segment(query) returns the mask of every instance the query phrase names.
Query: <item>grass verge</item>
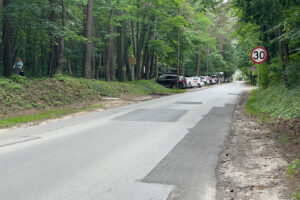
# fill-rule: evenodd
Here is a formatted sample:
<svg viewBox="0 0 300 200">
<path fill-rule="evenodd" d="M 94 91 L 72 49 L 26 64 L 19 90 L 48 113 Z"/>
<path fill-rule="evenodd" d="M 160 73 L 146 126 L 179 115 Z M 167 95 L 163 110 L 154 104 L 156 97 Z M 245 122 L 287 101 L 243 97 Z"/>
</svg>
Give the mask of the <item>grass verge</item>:
<svg viewBox="0 0 300 200">
<path fill-rule="evenodd" d="M 104 106 L 102 105 L 92 105 L 92 106 L 77 108 L 60 109 L 54 110 L 50 110 L 44 111 L 34 114 L 26 115 L 22 116 L 18 116 L 14 117 L 6 118 L 0 121 L 0 128 L 10 127 L 16 125 L 23 123 L 27 123 L 30 122 L 43 120 L 56 118 L 76 112 L 87 111 L 92 110 L 97 108 L 101 108 Z"/>
<path fill-rule="evenodd" d="M 89 80 L 81 78 L 75 78 L 58 74 L 51 78 L 29 79 L 25 77 L 13 75 L 11 78 L 0 78 L 0 128 L 28 122 L 62 116 L 74 112 L 81 111 L 74 109 L 64 109 L 67 107 L 79 107 L 75 105 L 89 105 L 93 104 L 103 97 L 110 97 L 119 98 L 125 96 L 153 95 L 160 94 L 180 93 L 186 91 L 181 89 L 168 89 L 156 83 L 155 80 L 144 80 L 129 82 L 109 82 L 94 80 Z M 24 116 L 24 113 L 40 113 L 38 114 Z"/>
<path fill-rule="evenodd" d="M 300 86 L 292 89 L 287 89 L 282 85 L 276 85 L 260 91 L 260 98 L 258 102 L 257 90 L 253 90 L 251 96 L 247 102 L 246 107 L 249 113 L 260 116 L 263 120 L 266 118 L 278 119 L 282 119 L 287 120 L 298 117 L 300 116 Z"/>
</svg>

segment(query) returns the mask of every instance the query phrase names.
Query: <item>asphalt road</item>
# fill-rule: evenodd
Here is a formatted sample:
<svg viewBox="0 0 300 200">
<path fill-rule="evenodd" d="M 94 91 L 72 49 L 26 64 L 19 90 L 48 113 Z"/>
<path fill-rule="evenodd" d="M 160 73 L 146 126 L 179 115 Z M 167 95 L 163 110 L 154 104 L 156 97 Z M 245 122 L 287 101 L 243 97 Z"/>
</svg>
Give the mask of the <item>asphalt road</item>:
<svg viewBox="0 0 300 200">
<path fill-rule="evenodd" d="M 211 88 L 161 98 L 137 104 L 121 107 L 100 112 L 93 112 L 77 117 L 25 128 L 18 128 L 0 131 L 0 200 L 6 200 L 151 200 L 164 200 L 168 199 L 189 200 L 205 200 L 216 199 L 216 187 L 215 170 L 222 143 L 228 131 L 238 94 L 247 89 L 241 82 L 215 86 Z"/>
</svg>

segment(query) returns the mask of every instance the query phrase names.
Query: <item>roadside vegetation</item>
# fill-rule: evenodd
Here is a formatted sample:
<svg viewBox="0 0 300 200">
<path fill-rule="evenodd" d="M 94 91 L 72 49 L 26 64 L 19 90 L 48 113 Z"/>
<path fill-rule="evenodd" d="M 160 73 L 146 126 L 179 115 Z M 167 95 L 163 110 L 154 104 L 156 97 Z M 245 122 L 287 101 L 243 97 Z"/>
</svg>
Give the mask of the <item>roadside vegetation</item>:
<svg viewBox="0 0 300 200">
<path fill-rule="evenodd" d="M 269 118 L 276 120 L 289 120 L 295 118 L 300 117 L 300 88 L 299 86 L 292 89 L 288 89 L 282 84 L 278 84 L 269 87 L 260 91 L 260 97 L 258 102 L 258 90 L 254 90 L 246 105 L 247 109 L 249 113 L 261 116 L 262 120 Z"/>
<path fill-rule="evenodd" d="M 234 13 L 238 20 L 237 22 L 238 26 L 234 34 L 238 40 L 239 58 L 237 63 L 239 68 L 248 76 L 249 81 L 252 77 L 251 66 L 258 66 L 252 62 L 249 57 L 251 51 L 254 47 L 259 46 L 265 47 L 268 52 L 268 60 L 260 66 L 260 99 L 257 98 L 257 90 L 253 91 L 247 103 L 246 107 L 249 113 L 260 118 L 261 122 L 266 125 L 270 126 L 275 134 L 278 135 L 278 141 L 283 154 L 289 163 L 286 169 L 286 173 L 291 182 L 290 186 L 293 187 L 296 199 L 300 198 L 299 194 L 300 186 L 300 166 L 299 162 L 300 156 L 300 62 L 300 4 L 292 0 L 260 0 L 256 1 L 250 0 L 232 0 L 231 4 L 234 9 Z M 257 83 L 258 73 L 258 69 L 254 73 L 255 84 Z"/>
<path fill-rule="evenodd" d="M 0 78 L 0 120 L 0 128 L 26 122 L 27 122 L 58 117 L 75 112 L 93 109 L 101 107 L 101 98 L 106 97 L 119 98 L 132 95 L 139 95 L 170 94 L 172 93 L 185 92 L 181 89 L 168 89 L 158 84 L 153 80 L 144 80 L 128 82 L 109 82 L 79 78 L 74 78 L 57 74 L 52 78 L 29 79 L 25 77 L 13 75 L 11 78 Z"/>
</svg>

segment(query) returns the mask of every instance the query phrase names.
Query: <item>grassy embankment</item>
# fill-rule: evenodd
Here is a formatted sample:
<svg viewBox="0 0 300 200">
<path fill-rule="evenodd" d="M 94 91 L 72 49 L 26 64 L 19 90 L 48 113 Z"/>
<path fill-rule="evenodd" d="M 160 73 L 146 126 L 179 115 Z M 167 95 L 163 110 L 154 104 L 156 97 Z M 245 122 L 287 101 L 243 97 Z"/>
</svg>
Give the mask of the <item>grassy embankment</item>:
<svg viewBox="0 0 300 200">
<path fill-rule="evenodd" d="M 268 119 L 278 119 L 289 120 L 293 118 L 300 117 L 300 86 L 294 88 L 289 90 L 284 87 L 284 85 L 276 85 L 262 90 L 261 89 L 259 103 L 257 97 L 257 90 L 253 90 L 251 96 L 248 101 L 246 105 L 247 110 L 250 114 L 254 114 L 260 116 L 262 120 Z"/>
<path fill-rule="evenodd" d="M 154 81 L 145 81 L 145 80 L 130 82 L 108 82 L 93 80 L 88 80 L 80 78 L 73 78 L 56 74 L 54 78 L 28 79 L 29 78 L 18 76 L 13 76 L 9 79 L 5 78 L 0 78 L 0 128 L 12 126 L 17 124 L 59 117 L 68 114 L 80 111 L 84 111 L 102 107 L 103 106 L 99 100 L 102 97 L 114 97 L 119 98 L 128 95 L 136 95 L 164 94 L 184 92 L 184 90 L 176 89 L 168 89 L 158 84 Z"/>
<path fill-rule="evenodd" d="M 249 113 L 250 114 L 258 116 L 261 121 L 270 124 L 278 135 L 277 137 L 280 141 L 283 152 L 286 157 L 287 157 L 289 164 L 286 169 L 288 177 L 290 177 L 291 181 L 298 182 L 298 190 L 295 195 L 295 199 L 300 199 L 300 187 L 299 183 L 300 175 L 300 86 L 288 90 L 284 86 L 279 84 L 260 91 L 260 99 L 258 102 L 257 94 L 257 90 L 252 91 L 251 97 L 249 99 L 246 105 L 246 107 Z"/>
</svg>

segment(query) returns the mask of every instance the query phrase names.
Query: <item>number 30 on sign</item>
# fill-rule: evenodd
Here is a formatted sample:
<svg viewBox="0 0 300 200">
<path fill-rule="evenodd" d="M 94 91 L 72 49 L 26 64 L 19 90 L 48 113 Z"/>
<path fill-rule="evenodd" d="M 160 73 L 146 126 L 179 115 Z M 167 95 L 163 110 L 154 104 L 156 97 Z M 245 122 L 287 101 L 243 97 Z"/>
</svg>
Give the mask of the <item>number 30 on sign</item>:
<svg viewBox="0 0 300 200">
<path fill-rule="evenodd" d="M 265 48 L 261 47 L 257 47 L 253 49 L 251 53 L 251 58 L 254 63 L 259 64 L 260 64 L 266 61 L 267 57 L 267 52 Z"/>
</svg>

